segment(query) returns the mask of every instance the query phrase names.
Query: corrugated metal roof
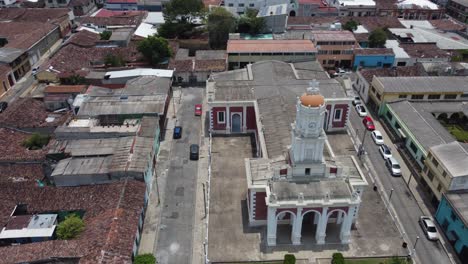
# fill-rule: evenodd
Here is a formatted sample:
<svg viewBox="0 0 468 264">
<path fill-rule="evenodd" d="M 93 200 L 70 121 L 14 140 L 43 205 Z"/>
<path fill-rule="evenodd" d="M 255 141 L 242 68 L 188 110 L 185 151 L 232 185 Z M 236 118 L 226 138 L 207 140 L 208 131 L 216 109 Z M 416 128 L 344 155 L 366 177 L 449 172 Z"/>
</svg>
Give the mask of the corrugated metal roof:
<svg viewBox="0 0 468 264">
<path fill-rule="evenodd" d="M 425 76 L 421 77 L 375 77 L 378 81 L 382 83 L 385 93 L 425 93 L 434 92 L 438 93 L 451 92 L 461 92 L 468 93 L 468 77 L 438 76 Z"/>
<path fill-rule="evenodd" d="M 247 53 L 278 52 L 318 52 L 311 40 L 228 40 L 227 51 L 229 53 Z"/>
</svg>

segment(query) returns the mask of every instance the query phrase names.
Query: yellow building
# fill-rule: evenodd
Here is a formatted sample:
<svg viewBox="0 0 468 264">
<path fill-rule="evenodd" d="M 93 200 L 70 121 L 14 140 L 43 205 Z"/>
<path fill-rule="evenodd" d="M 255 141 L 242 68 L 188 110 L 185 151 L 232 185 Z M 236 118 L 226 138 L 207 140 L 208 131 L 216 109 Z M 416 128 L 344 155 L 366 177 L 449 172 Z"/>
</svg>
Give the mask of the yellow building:
<svg viewBox="0 0 468 264">
<path fill-rule="evenodd" d="M 425 161 L 425 167 L 422 174 L 423 178 L 433 195 L 433 202 L 440 201 L 444 192 L 457 190 L 468 189 L 468 144 L 455 141 L 450 143 L 436 146 L 430 148 L 429 153 Z"/>
<path fill-rule="evenodd" d="M 429 76 L 407 77 L 375 77 L 374 75 L 369 91 L 369 106 L 375 110 L 382 114 L 383 104 L 385 102 L 408 99 L 409 100 L 423 100 L 427 101 L 434 100 L 455 100 L 468 101 L 468 77 L 450 76 Z"/>
</svg>

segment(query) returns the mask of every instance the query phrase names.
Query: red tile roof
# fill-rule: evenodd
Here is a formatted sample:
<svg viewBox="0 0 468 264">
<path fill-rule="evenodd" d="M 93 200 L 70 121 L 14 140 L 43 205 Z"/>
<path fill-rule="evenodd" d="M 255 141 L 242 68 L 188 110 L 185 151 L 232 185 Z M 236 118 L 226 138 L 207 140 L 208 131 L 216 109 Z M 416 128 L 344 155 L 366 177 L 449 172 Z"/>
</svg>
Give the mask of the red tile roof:
<svg viewBox="0 0 468 264">
<path fill-rule="evenodd" d="M 226 61 L 224 60 L 197 60 L 195 63 L 195 67 L 194 71 L 197 72 L 221 72 L 226 70 Z"/>
<path fill-rule="evenodd" d="M 34 99 L 28 98 L 24 98 L 16 101 L 9 106 L 0 116 L 0 124 L 11 127 L 18 128 L 26 128 L 49 127 L 55 127 L 64 123 L 69 116 L 66 114 L 61 114 L 51 113 L 47 111 L 43 102 Z M 46 122 L 46 118 L 51 116 L 55 117 L 55 120 L 51 122 Z"/>
<path fill-rule="evenodd" d="M 207 7 L 211 5 L 214 6 L 219 6 L 222 2 L 222 0 L 203 0 L 204 6 Z"/>
<path fill-rule="evenodd" d="M 12 21 L 35 22 L 39 22 L 46 23 L 44 22 L 54 23 L 63 21 L 65 19 L 69 19 L 68 14 L 71 11 L 67 8 L 4 8 L 0 10 L 0 20 L 7 21 Z"/>
<path fill-rule="evenodd" d="M 312 33 L 314 37 L 315 41 L 356 41 L 356 40 L 352 32 L 346 30 L 336 31 L 331 31 L 326 30 L 328 31 L 313 31 Z"/>
<path fill-rule="evenodd" d="M 416 58 L 450 58 L 451 56 L 449 52 L 442 50 L 434 43 L 400 43 L 400 47 L 411 57 Z"/>
<path fill-rule="evenodd" d="M 374 17 L 368 16 L 370 17 L 341 17 L 340 20 L 343 25 L 349 20 L 353 20 L 357 22 L 362 25 L 370 32 L 378 28 L 386 28 L 384 27 L 393 28 L 404 28 L 404 27 L 399 21 L 397 17 L 385 16 L 387 17 Z"/>
<path fill-rule="evenodd" d="M 227 53 L 246 53 L 255 52 L 259 53 L 264 52 L 316 52 L 317 50 L 311 40 L 229 40 L 227 46 Z"/>
<path fill-rule="evenodd" d="M 56 86 L 46 86 L 44 92 L 47 93 L 60 93 L 58 94 L 67 93 L 82 93 L 86 91 L 87 87 L 87 85 L 58 85 Z"/>
<path fill-rule="evenodd" d="M 357 55 L 394 55 L 393 49 L 385 48 L 366 48 L 364 49 L 354 49 L 354 53 Z"/>
<path fill-rule="evenodd" d="M 66 43 L 66 45 L 71 45 L 69 44 L 75 45 L 81 47 L 93 47 L 97 44 L 95 43 L 100 40 L 100 35 L 89 31 L 87 30 L 82 30 L 72 35 L 72 36 Z"/>
<path fill-rule="evenodd" d="M 134 62 L 140 60 L 140 53 L 136 50 L 136 46 L 132 45 L 123 48 L 119 47 L 108 48 L 104 47 L 98 48 L 85 48 L 72 45 L 67 45 L 60 49 L 49 62 L 49 65 L 53 66 L 54 69 L 62 73 L 73 72 L 91 68 L 94 66 L 103 66 L 103 59 L 108 54 L 120 55 L 128 62 Z"/>
<path fill-rule="evenodd" d="M 118 182 L 102 185 L 94 185 L 74 187 L 33 187 L 15 188 L 14 185 L 0 186 L 0 223 L 2 227 L 8 221 L 9 216 L 15 205 L 19 203 L 27 204 L 28 213 L 56 212 L 65 211 L 84 210 L 85 231 L 77 238 L 72 240 L 55 240 L 25 244 L 14 246 L 0 247 L 1 263 L 8 263 L 29 262 L 60 257 L 80 258 L 80 263 L 131 263 L 132 250 L 144 201 L 145 183 L 133 180 L 126 182 Z"/>
<path fill-rule="evenodd" d="M 29 134 L 10 129 L 4 128 L 0 128 L 0 146 L 2 146 L 0 153 L 0 161 L 8 162 L 25 161 L 40 161 L 45 160 L 46 150 L 29 150 L 21 145 L 22 143 L 32 135 Z"/>
<path fill-rule="evenodd" d="M 136 5 L 137 1 L 138 0 L 107 0 L 106 3 L 121 3 L 130 4 L 128 3 L 132 4 L 135 3 Z"/>
<path fill-rule="evenodd" d="M 142 12 L 139 12 L 141 13 L 123 15 L 108 17 L 85 17 L 81 20 L 81 24 L 86 24 L 88 23 L 96 25 L 107 26 L 138 26 L 141 22 L 146 13 Z"/>
<path fill-rule="evenodd" d="M 438 29 L 442 30 L 451 31 L 462 31 L 466 29 L 467 27 L 467 25 L 460 22 L 456 21 L 452 19 L 441 19 L 437 20 L 429 20 L 429 21 L 432 25 Z"/>
<path fill-rule="evenodd" d="M 28 184 L 31 186 L 36 186 L 36 180 L 41 180 L 45 177 L 44 170 L 42 164 L 38 163 L 29 164 L 27 163 L 0 163 L 0 185 L 4 184 L 19 183 L 23 183 Z"/>
<path fill-rule="evenodd" d="M 137 15 L 145 12 L 143 11 L 123 11 L 115 10 L 101 9 L 96 13 L 95 13 L 94 17 L 109 17 L 127 15 L 132 15 L 130 16 Z"/>
<path fill-rule="evenodd" d="M 25 50 L 27 50 L 33 46 L 37 42 L 58 27 L 49 23 L 33 22 L 2 22 L 0 25 L 0 35 L 7 38 L 8 42 L 5 47 L 15 48 Z"/>
<path fill-rule="evenodd" d="M 421 64 L 417 64 L 413 66 L 403 66 L 397 67 L 393 69 L 389 68 L 367 69 L 362 69 L 359 71 L 364 78 L 369 83 L 371 83 L 374 75 L 378 77 L 388 77 L 397 76 L 401 77 L 422 76 L 427 76 L 427 74 Z"/>
</svg>

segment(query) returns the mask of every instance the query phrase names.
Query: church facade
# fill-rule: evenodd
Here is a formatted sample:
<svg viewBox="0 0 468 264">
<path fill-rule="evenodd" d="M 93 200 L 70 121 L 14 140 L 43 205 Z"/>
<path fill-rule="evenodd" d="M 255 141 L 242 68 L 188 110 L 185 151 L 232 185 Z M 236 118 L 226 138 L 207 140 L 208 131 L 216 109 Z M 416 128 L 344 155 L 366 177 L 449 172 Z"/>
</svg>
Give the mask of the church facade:
<svg viewBox="0 0 468 264">
<path fill-rule="evenodd" d="M 211 80 L 207 81 L 207 96 L 210 109 L 210 130 L 212 134 L 252 134 L 254 139 L 255 158 L 246 159 L 245 164 L 247 184 L 246 189 L 246 197 L 248 208 L 248 221 L 250 226 L 267 226 L 267 246 L 273 246 L 277 244 L 279 229 L 290 228 L 289 243 L 296 245 L 304 243 L 302 236 L 304 228 L 308 230 L 308 237 L 312 233 L 316 244 L 327 244 L 327 228 L 333 223 L 335 232 L 339 227 L 338 240 L 344 244 L 350 243 L 350 231 L 358 216 L 363 189 L 368 184 L 353 156 L 336 156 L 327 139 L 327 132 L 342 131 L 346 129 L 351 101 L 343 92 L 341 85 L 318 70 L 314 70 L 314 75 L 306 75 L 320 80 L 305 77 L 298 69 L 313 68 L 313 65 L 301 65 L 272 61 L 254 63 L 245 69 L 216 74 Z M 240 130 L 232 131 L 237 121 L 241 124 Z M 217 127 L 218 123 L 224 123 L 224 128 Z M 230 109 L 226 113 L 219 109 Z M 260 81 L 258 76 L 264 77 Z"/>
</svg>

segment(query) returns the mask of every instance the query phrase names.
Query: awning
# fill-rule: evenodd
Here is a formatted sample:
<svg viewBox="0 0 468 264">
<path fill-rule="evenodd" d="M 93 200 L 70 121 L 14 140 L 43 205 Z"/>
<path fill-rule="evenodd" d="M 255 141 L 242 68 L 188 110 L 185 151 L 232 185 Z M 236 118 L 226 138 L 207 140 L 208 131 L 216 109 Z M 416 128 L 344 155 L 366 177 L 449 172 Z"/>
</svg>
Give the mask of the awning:
<svg viewBox="0 0 468 264">
<path fill-rule="evenodd" d="M 402 128 L 398 128 L 398 131 L 400 135 L 403 139 L 406 139 L 407 136 L 406 135 L 401 129 Z"/>
</svg>

